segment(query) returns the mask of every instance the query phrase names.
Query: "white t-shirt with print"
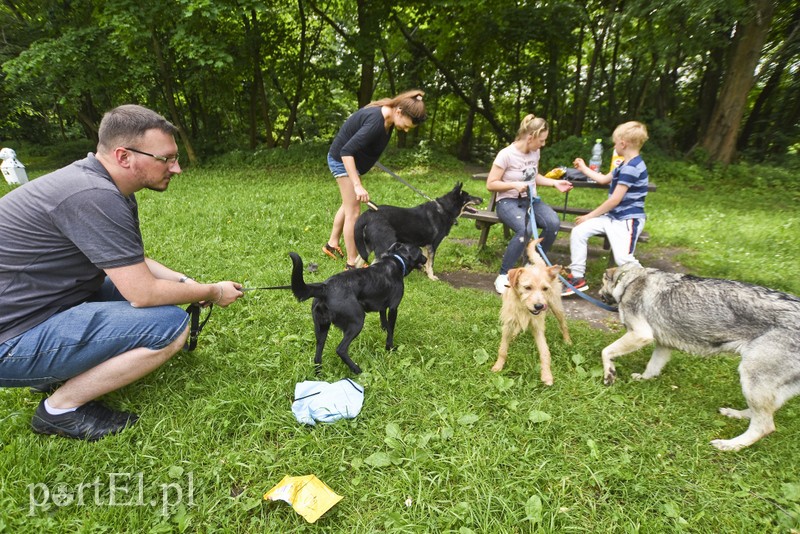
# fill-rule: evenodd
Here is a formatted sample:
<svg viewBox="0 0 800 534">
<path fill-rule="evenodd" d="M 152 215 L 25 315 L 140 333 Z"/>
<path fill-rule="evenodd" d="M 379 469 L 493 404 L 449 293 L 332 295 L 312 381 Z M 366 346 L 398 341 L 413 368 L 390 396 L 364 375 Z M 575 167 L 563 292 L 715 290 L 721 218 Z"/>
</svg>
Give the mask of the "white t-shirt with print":
<svg viewBox="0 0 800 534">
<path fill-rule="evenodd" d="M 513 143 L 500 151 L 492 164 L 505 170 L 501 180 L 505 182 L 515 182 L 528 180 L 533 187 L 533 192 L 536 197 L 536 189 L 535 178 L 538 173 L 538 166 L 540 158 L 540 150 L 522 153 Z M 497 192 L 497 201 L 506 198 L 518 198 L 519 196 L 516 190 Z"/>
</svg>

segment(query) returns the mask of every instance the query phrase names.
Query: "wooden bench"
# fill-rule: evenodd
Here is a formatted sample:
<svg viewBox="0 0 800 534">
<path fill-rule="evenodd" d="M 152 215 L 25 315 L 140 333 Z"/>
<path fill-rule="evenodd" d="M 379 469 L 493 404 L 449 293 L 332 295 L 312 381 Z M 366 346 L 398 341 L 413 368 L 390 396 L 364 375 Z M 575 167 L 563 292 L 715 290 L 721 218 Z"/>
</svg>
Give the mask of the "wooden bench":
<svg viewBox="0 0 800 534">
<path fill-rule="evenodd" d="M 479 250 L 484 247 L 488 238 L 489 231 L 494 224 L 502 223 L 496 213 L 496 192 L 492 192 L 487 209 L 483 210 L 477 210 L 473 213 L 465 212 L 461 214 L 462 218 L 475 220 L 476 227 L 481 231 L 478 243 Z M 569 196 L 566 196 L 564 205 L 551 205 L 554 211 L 563 215 L 585 215 L 592 209 L 569 206 L 567 202 Z M 574 181 L 573 187 L 582 188 L 607 189 L 608 186 L 594 182 L 582 182 Z M 570 233 L 575 226 L 574 222 L 563 220 L 563 216 L 558 231 Z M 648 242 L 650 237 L 648 232 L 643 231 L 638 238 L 638 242 Z M 485 181 L 488 173 L 473 174 L 473 179 Z M 503 223 L 504 237 L 509 239 L 511 235 L 510 229 Z M 609 250 L 611 246 L 604 235 L 603 249 Z M 656 186 L 651 183 L 648 187 L 648 192 L 656 191 Z"/>
</svg>

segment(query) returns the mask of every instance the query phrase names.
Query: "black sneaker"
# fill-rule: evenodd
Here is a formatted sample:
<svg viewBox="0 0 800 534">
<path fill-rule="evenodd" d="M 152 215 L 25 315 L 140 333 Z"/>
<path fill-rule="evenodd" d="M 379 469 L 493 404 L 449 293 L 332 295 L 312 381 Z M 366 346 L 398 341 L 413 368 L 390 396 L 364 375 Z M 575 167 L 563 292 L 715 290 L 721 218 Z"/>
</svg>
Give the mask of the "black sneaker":
<svg viewBox="0 0 800 534">
<path fill-rule="evenodd" d="M 32 430 L 37 433 L 94 441 L 107 435 L 117 433 L 126 427 L 135 423 L 138 418 L 135 414 L 114 411 L 97 401 L 93 401 L 80 406 L 77 410 L 60 415 L 52 415 L 46 412 L 43 399 L 36 410 L 31 422 Z"/>
<path fill-rule="evenodd" d="M 86 405 L 92 405 L 99 411 L 106 414 L 112 420 L 124 426 L 131 426 L 138 421 L 139 417 L 137 414 L 129 412 L 115 410 L 111 409 L 98 401 L 91 401 Z"/>
<path fill-rule="evenodd" d="M 584 278 L 577 278 L 572 276 L 574 275 L 570 274 L 566 276 L 566 280 L 574 287 L 574 290 L 568 286 L 563 287 L 561 297 L 573 295 L 577 291 L 584 292 L 589 289 L 588 285 Z"/>
</svg>

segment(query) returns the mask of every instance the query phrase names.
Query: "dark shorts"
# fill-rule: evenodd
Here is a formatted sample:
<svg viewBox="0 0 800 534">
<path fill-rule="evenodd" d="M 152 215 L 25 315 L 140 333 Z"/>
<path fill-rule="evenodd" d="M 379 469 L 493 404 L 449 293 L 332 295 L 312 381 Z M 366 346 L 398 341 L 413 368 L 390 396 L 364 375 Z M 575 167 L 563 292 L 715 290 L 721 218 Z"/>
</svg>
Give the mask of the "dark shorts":
<svg viewBox="0 0 800 534">
<path fill-rule="evenodd" d="M 189 323 L 189 317 L 185 310 L 176 306 L 161 306 L 136 309 L 124 300 L 100 300 L 84 303 L 59 313 L 24 333 L 0 344 L 0 387 L 15 387 L 39 385 L 63 381 L 78 375 L 116 356 L 137 348 L 159 350 L 169 345 L 183 333 Z M 105 298 L 112 293 L 106 292 Z"/>
</svg>

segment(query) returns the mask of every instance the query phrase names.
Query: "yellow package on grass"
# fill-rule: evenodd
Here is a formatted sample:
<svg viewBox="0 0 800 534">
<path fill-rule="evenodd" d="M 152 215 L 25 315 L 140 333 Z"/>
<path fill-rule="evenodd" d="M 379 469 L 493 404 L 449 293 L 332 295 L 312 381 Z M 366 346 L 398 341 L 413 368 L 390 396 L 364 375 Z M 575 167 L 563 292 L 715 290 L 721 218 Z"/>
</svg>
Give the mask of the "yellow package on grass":
<svg viewBox="0 0 800 534">
<path fill-rule="evenodd" d="M 338 495 L 314 475 L 298 476 L 291 476 L 287 475 L 273 488 L 264 494 L 264 500 L 282 500 L 291 505 L 295 511 L 305 518 L 309 523 L 313 523 L 344 497 Z"/>
</svg>

